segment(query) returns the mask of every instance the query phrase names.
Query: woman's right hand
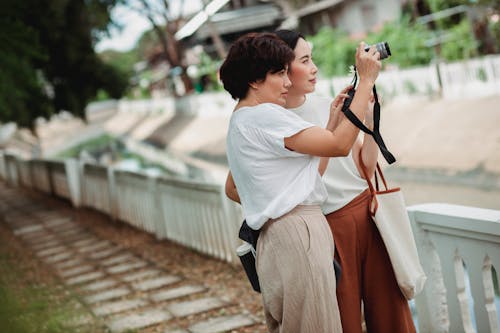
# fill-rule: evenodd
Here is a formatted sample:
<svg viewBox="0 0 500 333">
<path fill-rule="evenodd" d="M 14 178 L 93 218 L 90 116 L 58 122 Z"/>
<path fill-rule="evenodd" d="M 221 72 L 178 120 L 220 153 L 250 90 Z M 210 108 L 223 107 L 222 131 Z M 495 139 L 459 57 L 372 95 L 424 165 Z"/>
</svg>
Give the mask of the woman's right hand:
<svg viewBox="0 0 500 333">
<path fill-rule="evenodd" d="M 363 42 L 361 42 L 358 47 L 356 51 L 356 67 L 360 80 L 369 80 L 373 85 L 377 79 L 381 66 L 380 55 L 375 46 L 376 45 L 372 45 L 368 51 L 365 51 L 366 44 Z"/>
</svg>

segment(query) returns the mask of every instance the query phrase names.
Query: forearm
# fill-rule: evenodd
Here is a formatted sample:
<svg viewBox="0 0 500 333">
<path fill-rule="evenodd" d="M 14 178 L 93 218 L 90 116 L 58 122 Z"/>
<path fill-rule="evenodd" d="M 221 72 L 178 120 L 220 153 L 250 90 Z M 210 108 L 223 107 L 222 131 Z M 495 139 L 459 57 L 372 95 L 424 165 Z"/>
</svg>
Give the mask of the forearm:
<svg viewBox="0 0 500 333">
<path fill-rule="evenodd" d="M 375 141 L 371 135 L 365 134 L 364 136 L 363 143 L 361 149 L 361 158 L 366 168 L 367 173 L 370 178 L 372 177 L 375 171 L 377 163 L 378 158 L 378 154 L 379 148 Z"/>
<path fill-rule="evenodd" d="M 359 130 L 350 120 L 345 117 L 336 125 L 334 117 L 330 117 L 330 120 L 327 126 L 335 126 L 333 133 L 340 142 L 344 149 L 348 151 L 351 149 L 359 134 Z M 355 116 L 364 123 L 368 104 L 370 98 L 373 86 L 373 82 L 366 80 L 361 80 L 354 95 L 353 99 L 350 105 L 350 109 Z"/>
</svg>

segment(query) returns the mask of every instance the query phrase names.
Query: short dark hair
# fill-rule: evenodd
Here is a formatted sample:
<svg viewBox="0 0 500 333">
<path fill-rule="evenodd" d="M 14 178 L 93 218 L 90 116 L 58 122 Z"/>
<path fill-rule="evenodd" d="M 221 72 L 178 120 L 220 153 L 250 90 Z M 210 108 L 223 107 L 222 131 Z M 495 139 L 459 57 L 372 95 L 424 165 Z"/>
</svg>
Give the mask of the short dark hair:
<svg viewBox="0 0 500 333">
<path fill-rule="evenodd" d="M 229 50 L 226 58 L 220 69 L 219 74 L 225 90 L 229 92 L 234 99 L 241 99 L 247 96 L 250 84 L 256 82 L 264 80 L 268 73 L 276 73 L 284 69 L 295 57 L 293 52 L 282 40 L 272 33 L 249 33 L 241 37 L 233 43 Z"/>
<path fill-rule="evenodd" d="M 274 32 L 277 36 L 281 39 L 293 50 L 294 50 L 296 46 L 299 39 L 301 38 L 305 40 L 305 37 L 300 33 L 292 30 L 282 29 L 281 29 Z"/>
</svg>

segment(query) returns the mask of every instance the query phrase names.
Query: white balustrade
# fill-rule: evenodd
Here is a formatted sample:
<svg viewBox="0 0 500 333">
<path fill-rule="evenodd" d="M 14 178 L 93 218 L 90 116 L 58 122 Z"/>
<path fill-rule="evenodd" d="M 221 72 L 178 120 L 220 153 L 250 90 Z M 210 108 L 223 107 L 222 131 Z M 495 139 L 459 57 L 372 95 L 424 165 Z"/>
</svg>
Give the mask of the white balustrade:
<svg viewBox="0 0 500 333">
<path fill-rule="evenodd" d="M 233 263 L 238 260 L 235 253 L 238 241 L 237 235 L 239 226 L 243 219 L 231 210 L 230 205 L 221 185 L 209 184 L 163 178 L 159 178 L 157 183 L 164 225 L 162 236 L 199 251 Z"/>
<path fill-rule="evenodd" d="M 157 228 L 155 224 L 157 208 L 155 203 L 156 199 L 154 188 L 151 184 L 153 182 L 145 175 L 127 171 L 120 171 L 116 170 L 114 174 L 116 192 L 115 193 L 115 198 L 117 206 L 117 218 L 123 221 L 128 222 L 138 228 L 146 231 L 150 233 L 156 234 Z"/>
<path fill-rule="evenodd" d="M 17 159 L 18 159 L 15 155 L 7 154 L 5 156 L 5 164 L 6 180 L 9 185 L 14 186 L 18 186 L 19 184 L 19 178 L 18 163 Z"/>
<path fill-rule="evenodd" d="M 500 56 L 487 56 L 485 57 L 450 63 L 439 63 L 439 72 L 441 77 L 443 90 L 443 98 L 456 98 L 486 96 L 500 93 Z"/>
<path fill-rule="evenodd" d="M 24 160 L 18 157 L 17 162 L 18 169 L 19 175 L 19 184 L 22 186 L 29 188 L 33 188 L 32 177 L 32 173 L 31 175 L 32 170 L 31 163 L 29 160 Z"/>
<path fill-rule="evenodd" d="M 4 180 L 6 180 L 7 176 L 6 170 L 5 153 L 2 151 L 0 151 L 0 178 Z"/>
<path fill-rule="evenodd" d="M 114 217 L 114 211 L 112 211 L 110 189 L 108 178 L 108 170 L 106 167 L 89 164 L 85 164 L 83 167 L 82 184 L 82 204 L 85 206 L 90 207 Z"/>
<path fill-rule="evenodd" d="M 32 173 L 32 183 L 34 188 L 45 193 L 51 194 L 52 191 L 51 186 L 51 176 L 49 170 L 48 163 L 43 160 L 37 159 L 31 161 Z"/>
<path fill-rule="evenodd" d="M 427 204 L 409 207 L 409 213 L 413 226 L 421 260 L 428 277 L 424 291 L 416 299 L 420 330 L 421 333 L 450 332 L 464 332 L 468 333 L 499 332 L 499 311 L 496 307 L 492 268 L 500 273 L 500 211 L 445 204 Z M 469 283 L 472 299 L 469 294 Z"/>
<path fill-rule="evenodd" d="M 50 169 L 50 173 L 51 177 L 50 178 L 52 182 L 52 190 L 53 194 L 66 199 L 71 199 L 71 195 L 68 182 L 68 178 L 66 174 L 66 169 L 64 161 L 51 161 L 47 163 Z"/>
</svg>

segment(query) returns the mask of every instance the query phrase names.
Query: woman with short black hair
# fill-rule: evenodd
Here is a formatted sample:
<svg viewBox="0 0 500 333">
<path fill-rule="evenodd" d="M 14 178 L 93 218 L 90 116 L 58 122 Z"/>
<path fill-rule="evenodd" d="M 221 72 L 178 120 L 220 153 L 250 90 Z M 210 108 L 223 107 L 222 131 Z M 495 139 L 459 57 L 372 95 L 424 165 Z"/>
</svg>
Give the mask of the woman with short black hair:
<svg viewBox="0 0 500 333">
<path fill-rule="evenodd" d="M 231 117 L 227 137 L 227 155 L 231 173 L 226 184 L 226 190 L 229 196 L 236 194 L 235 199 L 241 202 L 245 219 L 251 228 L 261 231 L 257 245 L 256 267 L 260 283 L 267 326 L 270 332 L 333 333 L 342 332 L 335 292 L 335 278 L 333 264 L 334 245 L 332 236 L 319 205 L 326 199 L 326 191 L 319 173 L 327 165 L 321 165 L 319 157 L 343 156 L 348 153 L 360 130 L 348 122 L 338 125 L 336 132 L 332 132 L 333 121 L 324 129 L 303 120 L 294 113 L 283 108 L 291 84 L 287 74 L 289 62 L 294 58 L 293 51 L 274 34 L 265 33 L 244 35 L 232 45 L 220 70 L 220 78 L 225 88 L 238 102 Z M 380 69 L 379 53 L 374 49 L 364 53 L 362 42 L 356 52 L 356 63 L 361 76 L 357 94 L 351 105 L 352 111 L 363 120 L 373 85 Z"/>
</svg>

